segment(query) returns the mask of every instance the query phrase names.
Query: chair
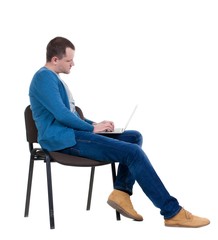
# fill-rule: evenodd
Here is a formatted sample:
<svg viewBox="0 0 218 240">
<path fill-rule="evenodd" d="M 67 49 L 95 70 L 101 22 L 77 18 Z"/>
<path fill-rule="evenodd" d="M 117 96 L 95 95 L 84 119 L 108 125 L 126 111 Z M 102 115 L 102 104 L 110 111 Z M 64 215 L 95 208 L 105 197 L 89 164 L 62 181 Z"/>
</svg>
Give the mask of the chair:
<svg viewBox="0 0 218 240">
<path fill-rule="evenodd" d="M 116 177 L 116 168 L 115 163 L 105 162 L 101 162 L 86 158 L 73 156 L 57 152 L 50 152 L 46 151 L 39 147 L 34 146 L 38 144 L 37 139 L 37 129 L 34 121 L 32 117 L 32 112 L 29 104 L 26 108 L 24 113 L 26 130 L 26 138 L 29 145 L 30 157 L 29 169 L 27 187 L 24 217 L 28 217 L 29 213 L 29 209 L 31 192 L 32 180 L 33 174 L 34 162 L 40 160 L 44 161 L 46 163 L 47 181 L 48 197 L 49 205 L 49 209 L 50 229 L 54 229 L 55 227 L 54 215 L 53 198 L 52 184 L 51 169 L 51 162 L 59 163 L 67 166 L 82 167 L 91 167 L 91 171 L 89 184 L 88 195 L 86 210 L 90 210 L 92 193 L 94 177 L 95 167 L 109 164 L 111 165 L 112 177 L 113 185 Z M 77 111 L 84 120 L 83 111 L 78 107 L 76 107 Z M 120 221 L 120 214 L 116 210 L 116 219 Z"/>
</svg>

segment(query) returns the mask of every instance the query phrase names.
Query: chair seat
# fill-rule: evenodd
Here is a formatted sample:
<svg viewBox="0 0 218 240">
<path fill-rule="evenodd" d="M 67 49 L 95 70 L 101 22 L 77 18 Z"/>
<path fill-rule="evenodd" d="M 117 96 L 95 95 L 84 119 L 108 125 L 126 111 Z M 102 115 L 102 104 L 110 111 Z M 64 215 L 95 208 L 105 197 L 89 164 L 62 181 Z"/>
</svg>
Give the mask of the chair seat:
<svg viewBox="0 0 218 240">
<path fill-rule="evenodd" d="M 58 152 L 49 152 L 49 154 L 52 160 L 61 164 L 69 166 L 88 167 L 96 166 L 100 166 L 108 164 L 110 164 L 110 162 L 105 162 L 98 161 L 91 159 L 81 157 L 73 156 L 66 154 Z"/>
</svg>

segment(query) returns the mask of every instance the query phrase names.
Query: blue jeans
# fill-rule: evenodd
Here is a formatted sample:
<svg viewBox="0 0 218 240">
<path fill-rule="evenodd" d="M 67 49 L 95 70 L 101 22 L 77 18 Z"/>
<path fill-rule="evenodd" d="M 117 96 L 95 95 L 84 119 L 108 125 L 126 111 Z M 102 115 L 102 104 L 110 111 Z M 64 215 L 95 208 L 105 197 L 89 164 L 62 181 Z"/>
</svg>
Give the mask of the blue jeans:
<svg viewBox="0 0 218 240">
<path fill-rule="evenodd" d="M 133 190 L 133 186 L 136 180 L 143 191 L 156 207 L 160 209 L 160 214 L 164 216 L 165 219 L 171 218 L 179 212 L 181 208 L 176 198 L 171 196 L 158 176 L 145 153 L 141 148 L 143 140 L 142 136 L 139 131 L 132 130 L 128 130 L 121 134 L 107 135 L 101 135 L 90 132 L 82 131 L 75 131 L 75 133 L 77 144 L 69 148 L 61 150 L 60 152 L 66 153 L 71 155 L 85 157 L 101 161 L 119 162 L 116 181 L 114 188 L 118 190 L 125 191 L 131 195 Z"/>
</svg>

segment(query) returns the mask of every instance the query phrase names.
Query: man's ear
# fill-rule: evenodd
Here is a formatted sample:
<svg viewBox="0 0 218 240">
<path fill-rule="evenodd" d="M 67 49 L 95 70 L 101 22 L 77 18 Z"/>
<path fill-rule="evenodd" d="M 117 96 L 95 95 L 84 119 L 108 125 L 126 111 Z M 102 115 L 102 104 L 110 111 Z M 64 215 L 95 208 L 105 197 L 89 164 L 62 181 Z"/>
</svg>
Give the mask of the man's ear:
<svg viewBox="0 0 218 240">
<path fill-rule="evenodd" d="M 52 57 L 51 61 L 53 64 L 57 64 L 58 60 L 58 57 L 54 56 L 55 57 Z"/>
</svg>

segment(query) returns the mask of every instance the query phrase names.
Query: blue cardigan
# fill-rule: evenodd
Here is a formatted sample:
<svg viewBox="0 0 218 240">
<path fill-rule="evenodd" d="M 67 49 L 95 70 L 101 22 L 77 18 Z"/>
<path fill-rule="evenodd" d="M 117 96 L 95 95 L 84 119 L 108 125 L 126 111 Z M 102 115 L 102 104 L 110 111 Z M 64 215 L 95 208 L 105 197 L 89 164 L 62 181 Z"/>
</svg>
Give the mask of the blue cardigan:
<svg viewBox="0 0 218 240">
<path fill-rule="evenodd" d="M 92 132 L 94 127 L 91 125 L 92 121 L 88 120 L 83 120 L 79 117 L 77 113 L 71 113 L 70 108 L 69 102 L 65 88 L 63 84 L 55 73 L 45 67 L 41 67 L 34 75 L 30 85 L 29 91 L 30 103 L 33 115 L 34 120 L 38 131 L 38 141 L 42 148 L 51 151 L 55 151 L 70 147 L 76 144 L 74 129 L 75 130 Z"/>
</svg>

